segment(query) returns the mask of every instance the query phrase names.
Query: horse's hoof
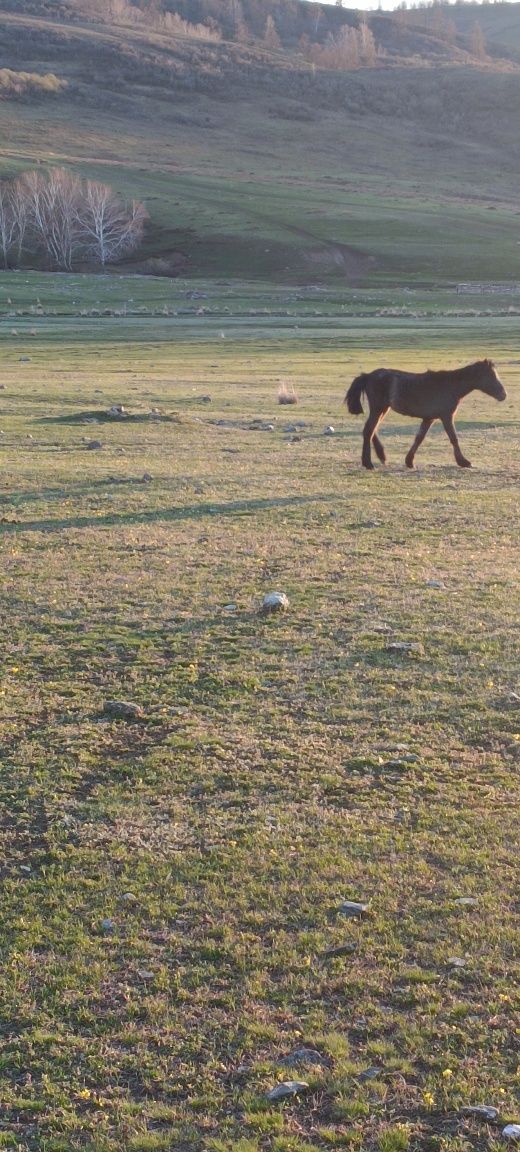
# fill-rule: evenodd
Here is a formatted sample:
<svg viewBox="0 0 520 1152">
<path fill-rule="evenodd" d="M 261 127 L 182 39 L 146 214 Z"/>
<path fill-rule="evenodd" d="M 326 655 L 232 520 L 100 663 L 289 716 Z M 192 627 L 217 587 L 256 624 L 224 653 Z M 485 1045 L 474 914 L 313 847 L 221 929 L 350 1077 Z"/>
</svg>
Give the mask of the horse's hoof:
<svg viewBox="0 0 520 1152">
<path fill-rule="evenodd" d="M 463 459 L 457 461 L 459 467 L 464 468 L 471 468 L 472 466 L 471 462 L 465 458 L 461 458 Z"/>
<path fill-rule="evenodd" d="M 408 469 L 413 470 L 414 470 L 415 466 L 413 460 L 409 460 L 407 457 L 405 460 L 405 464 Z"/>
<path fill-rule="evenodd" d="M 363 467 L 368 470 L 374 470 L 374 466 L 370 461 L 369 463 L 363 462 Z"/>
</svg>

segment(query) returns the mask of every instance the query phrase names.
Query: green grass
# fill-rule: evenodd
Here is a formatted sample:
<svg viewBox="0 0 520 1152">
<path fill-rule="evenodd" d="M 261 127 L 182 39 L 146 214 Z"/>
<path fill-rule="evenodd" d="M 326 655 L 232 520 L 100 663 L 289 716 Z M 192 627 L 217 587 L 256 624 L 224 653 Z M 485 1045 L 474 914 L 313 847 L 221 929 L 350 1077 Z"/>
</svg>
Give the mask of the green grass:
<svg viewBox="0 0 520 1152">
<path fill-rule="evenodd" d="M 1 827 L 4 892 L 0 908 L 2 1021 L 0 1143 L 33 1152 L 189 1149 L 198 1152 L 401 1152 L 497 1152 L 500 1128 L 461 1115 L 465 1104 L 495 1104 L 504 1123 L 518 1118 L 517 838 L 514 815 L 518 804 L 517 530 L 519 374 L 515 321 L 503 316 L 449 316 L 462 302 L 446 289 L 412 295 L 412 316 L 377 316 L 389 303 L 387 292 L 300 294 L 259 284 L 206 284 L 207 299 L 186 301 L 187 285 L 165 281 L 3 277 L 0 530 L 2 551 Z M 346 385 L 361 366 L 460 363 L 493 354 L 510 396 L 500 407 L 477 393 L 465 402 L 457 424 L 474 471 L 457 470 L 445 435 L 433 430 L 420 451 L 415 474 L 402 467 L 415 425 L 394 416 L 384 426 L 390 466 L 369 476 L 359 468 L 361 426 L 341 405 Z M 264 1092 L 287 1077 L 307 1080 L 309 1090 L 289 1102 L 268 1103 Z M 289 1069 L 279 1059 L 303 1043 L 321 1051 L 324 1066 Z M 281 618 L 263 619 L 257 611 L 265 592 L 286 590 L 291 609 Z M 103 712 L 106 699 L 139 703 L 145 718 L 126 723 Z M 187 317 L 155 315 L 167 302 L 230 312 Z M 338 913 L 343 899 L 368 900 L 369 916 L 357 922 Z M 280 409 L 275 394 L 281 378 L 296 385 L 299 405 Z M 137 315 L 81 315 L 131 298 Z M 137 419 L 106 422 L 105 409 L 121 402 Z M 402 639 L 422 645 L 408 653 L 388 648 Z M 349 943 L 355 950 L 329 959 L 325 950 Z M 304 420 L 300 443 L 283 429 Z M 272 432 L 250 427 L 257 417 L 275 426 Z M 360 1073 L 375 1065 L 380 1076 L 365 1081 Z M 456 904 L 459 897 L 478 897 L 477 906 Z"/>
</svg>

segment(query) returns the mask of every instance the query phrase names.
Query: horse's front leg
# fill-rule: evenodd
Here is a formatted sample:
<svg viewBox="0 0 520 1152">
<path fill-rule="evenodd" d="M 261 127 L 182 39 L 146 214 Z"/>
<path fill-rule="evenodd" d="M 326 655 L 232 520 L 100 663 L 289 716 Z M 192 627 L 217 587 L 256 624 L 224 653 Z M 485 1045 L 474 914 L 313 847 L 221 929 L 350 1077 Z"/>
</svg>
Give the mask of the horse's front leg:
<svg viewBox="0 0 520 1152">
<path fill-rule="evenodd" d="M 466 468 L 471 467 L 471 462 L 465 458 L 461 451 L 457 435 L 453 421 L 453 418 L 450 416 L 442 419 L 442 422 L 454 450 L 455 460 L 459 467 Z"/>
<path fill-rule="evenodd" d="M 418 448 L 423 441 L 433 421 L 433 419 L 428 418 L 423 420 L 412 446 L 405 458 L 405 463 L 408 468 L 413 469 L 414 467 L 414 458 Z"/>
</svg>

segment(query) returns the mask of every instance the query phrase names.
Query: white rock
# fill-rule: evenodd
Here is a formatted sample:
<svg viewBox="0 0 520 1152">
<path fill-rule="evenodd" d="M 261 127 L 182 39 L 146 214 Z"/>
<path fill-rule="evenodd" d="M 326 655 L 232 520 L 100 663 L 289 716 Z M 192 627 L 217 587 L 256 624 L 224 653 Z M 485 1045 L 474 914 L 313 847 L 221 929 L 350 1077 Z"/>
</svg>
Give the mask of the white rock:
<svg viewBox="0 0 520 1152">
<path fill-rule="evenodd" d="M 478 899 L 473 897 L 463 897 L 455 899 L 455 905 L 462 907 L 470 907 L 478 905 Z"/>
<path fill-rule="evenodd" d="M 282 1082 L 266 1093 L 266 1098 L 270 1100 L 276 1100 L 297 1095 L 308 1088 L 308 1082 L 294 1080 Z"/>
<path fill-rule="evenodd" d="M 502 1136 L 507 1139 L 516 1142 L 520 1142 L 520 1124 L 511 1123 L 505 1126 L 502 1131 Z"/>
<path fill-rule="evenodd" d="M 276 591 L 271 593 L 266 594 L 262 603 L 261 610 L 263 613 L 268 614 L 287 610 L 289 606 L 289 600 L 286 593 Z"/>
<path fill-rule="evenodd" d="M 325 428 L 324 433 L 325 436 L 333 436 L 335 433 L 335 429 L 334 427 L 329 425 Z"/>
<path fill-rule="evenodd" d="M 340 912 L 352 918 L 363 916 L 368 912 L 368 904 L 366 903 L 357 902 L 345 900 L 340 907 Z"/>
</svg>

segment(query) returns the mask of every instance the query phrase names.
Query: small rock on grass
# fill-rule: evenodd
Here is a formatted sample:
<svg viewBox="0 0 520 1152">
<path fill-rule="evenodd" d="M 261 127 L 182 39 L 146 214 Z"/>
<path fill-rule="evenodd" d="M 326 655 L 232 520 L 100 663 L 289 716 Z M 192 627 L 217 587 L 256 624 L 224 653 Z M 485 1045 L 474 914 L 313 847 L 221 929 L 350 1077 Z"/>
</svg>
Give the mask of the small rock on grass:
<svg viewBox="0 0 520 1152">
<path fill-rule="evenodd" d="M 520 1124 L 512 1123 L 505 1126 L 502 1131 L 502 1136 L 506 1139 L 513 1142 L 520 1142 Z"/>
<path fill-rule="evenodd" d="M 86 446 L 87 450 L 94 450 L 101 449 L 103 446 L 101 441 L 97 440 L 92 440 L 87 442 Z"/>
<path fill-rule="evenodd" d="M 112 935 L 115 931 L 116 926 L 114 921 L 110 918 L 104 918 L 101 922 L 101 928 L 102 932 L 106 935 Z"/>
<path fill-rule="evenodd" d="M 360 918 L 368 913 L 369 906 L 367 903 L 363 903 L 347 900 L 341 904 L 339 911 L 343 914 L 351 918 Z"/>
<path fill-rule="evenodd" d="M 261 613 L 266 615 L 287 611 L 289 604 L 289 600 L 286 594 L 282 592 L 274 591 L 276 592 L 268 593 L 264 598 L 260 610 Z"/>
<path fill-rule="evenodd" d="M 296 1080 L 293 1080 L 280 1083 L 266 1093 L 266 1099 L 274 1101 L 287 1097 L 293 1097 L 306 1090 L 309 1086 L 307 1082 Z"/>
<path fill-rule="evenodd" d="M 454 900 L 455 904 L 460 907 L 472 907 L 478 905 L 478 899 L 473 897 L 461 897 Z"/>
<path fill-rule="evenodd" d="M 473 1116 L 490 1122 L 498 1120 L 499 1111 L 496 1107 L 481 1105 L 476 1105 L 474 1106 L 467 1106 L 462 1109 L 462 1114 L 466 1116 Z"/>
<path fill-rule="evenodd" d="M 325 428 L 324 433 L 325 436 L 333 436 L 335 433 L 335 428 L 330 425 Z"/>
<path fill-rule="evenodd" d="M 461 969 L 465 968 L 467 963 L 465 959 L 460 957 L 453 957 L 448 958 L 446 962 L 449 967 L 455 969 Z"/>
<path fill-rule="evenodd" d="M 121 701 L 108 700 L 104 702 L 103 709 L 104 714 L 118 719 L 131 720 L 135 720 L 144 718 L 144 712 L 141 706 L 129 702 Z"/>
</svg>

